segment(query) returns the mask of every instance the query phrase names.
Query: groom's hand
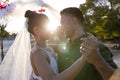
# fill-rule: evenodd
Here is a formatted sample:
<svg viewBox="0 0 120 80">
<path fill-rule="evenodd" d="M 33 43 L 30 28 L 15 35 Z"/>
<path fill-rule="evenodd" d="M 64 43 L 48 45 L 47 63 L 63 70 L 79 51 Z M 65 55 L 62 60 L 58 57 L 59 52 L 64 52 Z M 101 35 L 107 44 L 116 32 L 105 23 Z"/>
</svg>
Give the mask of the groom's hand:
<svg viewBox="0 0 120 80">
<path fill-rule="evenodd" d="M 81 45 L 80 50 L 84 56 L 87 60 L 89 62 L 93 64 L 95 64 L 99 62 L 99 58 L 101 55 L 99 53 L 98 42 L 97 38 L 90 34 L 88 37 L 83 39 L 83 43 Z"/>
</svg>

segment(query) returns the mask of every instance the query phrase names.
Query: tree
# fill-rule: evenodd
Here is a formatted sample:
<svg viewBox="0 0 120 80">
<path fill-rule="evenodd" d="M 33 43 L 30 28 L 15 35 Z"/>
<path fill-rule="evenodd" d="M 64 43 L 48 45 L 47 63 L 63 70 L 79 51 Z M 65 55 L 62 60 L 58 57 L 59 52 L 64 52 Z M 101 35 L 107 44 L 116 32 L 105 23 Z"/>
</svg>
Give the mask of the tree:
<svg viewBox="0 0 120 80">
<path fill-rule="evenodd" d="M 120 15 L 120 0 L 86 0 L 86 3 L 85 3 L 81 5 L 80 4 L 80 9 L 81 9 L 84 15 L 85 21 L 85 29 L 90 32 L 91 32 L 97 36 L 98 38 L 103 39 L 111 39 L 115 37 L 120 37 L 120 17 L 119 19 Z"/>
</svg>

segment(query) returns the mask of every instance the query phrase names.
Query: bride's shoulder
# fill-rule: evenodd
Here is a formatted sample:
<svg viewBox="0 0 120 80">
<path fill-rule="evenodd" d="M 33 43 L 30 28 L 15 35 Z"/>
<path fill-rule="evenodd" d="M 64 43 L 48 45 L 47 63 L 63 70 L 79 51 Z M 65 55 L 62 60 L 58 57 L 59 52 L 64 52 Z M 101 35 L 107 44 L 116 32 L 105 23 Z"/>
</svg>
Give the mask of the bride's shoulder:
<svg viewBox="0 0 120 80">
<path fill-rule="evenodd" d="M 47 56 L 42 49 L 39 48 L 35 46 L 35 47 L 32 48 L 31 55 L 31 56 L 35 57 L 33 56 L 41 56 L 39 55 L 43 56 Z"/>
<path fill-rule="evenodd" d="M 36 52 L 38 50 L 36 46 L 34 46 L 31 51 L 32 54 Z"/>
</svg>

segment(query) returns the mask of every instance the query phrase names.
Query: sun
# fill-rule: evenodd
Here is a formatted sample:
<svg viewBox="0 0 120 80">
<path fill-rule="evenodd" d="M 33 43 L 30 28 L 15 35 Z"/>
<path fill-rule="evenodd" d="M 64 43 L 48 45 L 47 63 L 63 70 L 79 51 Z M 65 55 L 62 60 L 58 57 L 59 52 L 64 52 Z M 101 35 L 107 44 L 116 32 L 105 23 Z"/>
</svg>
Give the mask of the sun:
<svg viewBox="0 0 120 80">
<path fill-rule="evenodd" d="M 60 22 L 57 18 L 57 17 L 54 16 L 51 11 L 47 8 L 46 7 L 45 13 L 48 17 L 50 21 L 47 26 L 47 28 L 51 33 L 52 31 L 52 33 L 56 31 L 56 30 L 60 24 Z"/>
<path fill-rule="evenodd" d="M 57 24 L 49 23 L 47 27 L 48 28 L 46 29 L 52 33 L 54 33 L 58 27 Z"/>
</svg>

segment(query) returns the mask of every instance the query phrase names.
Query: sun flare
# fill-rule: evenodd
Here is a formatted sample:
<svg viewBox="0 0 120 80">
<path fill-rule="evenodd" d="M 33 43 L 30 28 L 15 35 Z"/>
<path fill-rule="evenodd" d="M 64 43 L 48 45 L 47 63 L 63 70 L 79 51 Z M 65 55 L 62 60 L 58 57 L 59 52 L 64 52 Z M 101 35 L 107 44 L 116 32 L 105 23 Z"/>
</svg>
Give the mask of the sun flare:
<svg viewBox="0 0 120 80">
<path fill-rule="evenodd" d="M 47 15 L 50 21 L 47 26 L 47 29 L 51 32 L 55 32 L 57 28 L 60 24 L 59 20 L 52 14 L 50 10 L 46 8 L 45 14 Z"/>
</svg>

